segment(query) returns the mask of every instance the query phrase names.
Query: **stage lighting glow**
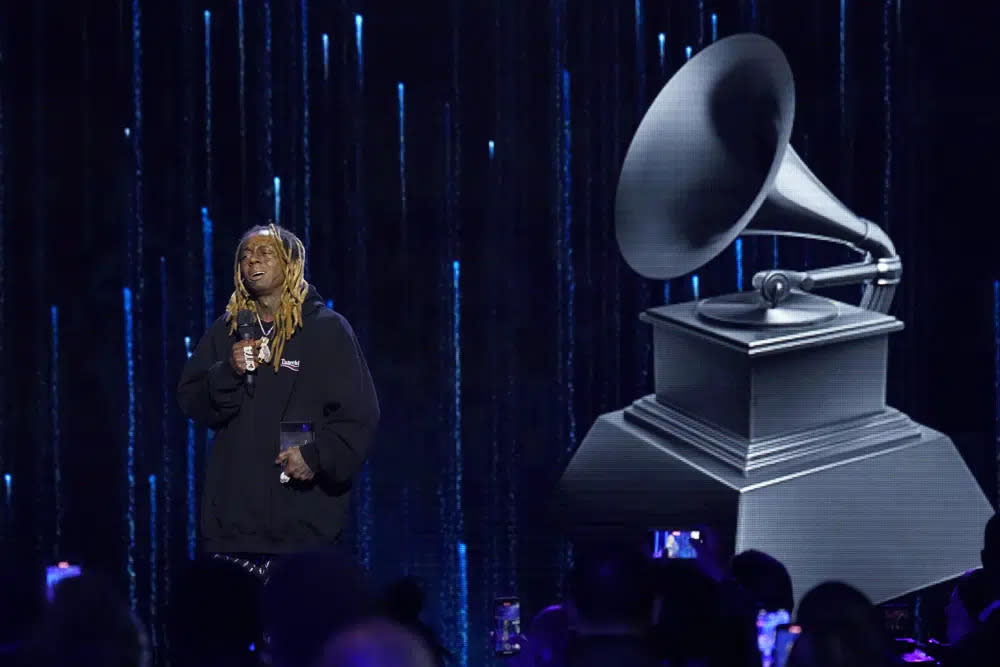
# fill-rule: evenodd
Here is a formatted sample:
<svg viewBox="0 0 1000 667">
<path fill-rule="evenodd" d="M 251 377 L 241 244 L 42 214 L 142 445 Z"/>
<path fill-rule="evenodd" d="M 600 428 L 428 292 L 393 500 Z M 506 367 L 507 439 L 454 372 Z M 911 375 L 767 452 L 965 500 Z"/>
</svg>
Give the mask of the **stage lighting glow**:
<svg viewBox="0 0 1000 667">
<path fill-rule="evenodd" d="M 204 326 L 206 330 L 210 328 L 215 319 L 214 294 L 213 249 L 213 222 L 206 207 L 201 207 L 202 231 L 202 248 L 203 274 L 202 278 L 203 314 Z"/>
<path fill-rule="evenodd" d="M 468 665 L 468 652 L 469 644 L 468 629 L 469 625 L 468 612 L 468 582 L 467 559 L 467 545 L 460 541 L 457 545 L 458 577 L 459 581 L 458 588 L 458 633 L 459 647 L 458 664 L 462 666 Z"/>
<path fill-rule="evenodd" d="M 692 56 L 692 47 L 690 46 L 686 46 L 685 49 L 685 56 L 686 60 L 690 60 Z"/>
<path fill-rule="evenodd" d="M 692 297 L 696 300 L 700 298 L 700 280 L 698 275 L 691 276 L 691 281 Z"/>
<path fill-rule="evenodd" d="M 277 175 L 273 179 L 274 205 L 274 220 L 275 224 L 280 224 L 281 194 L 281 180 Z"/>
<path fill-rule="evenodd" d="M 711 25 L 711 41 L 714 42 L 718 39 L 718 17 L 716 13 L 712 13 L 710 17 Z"/>
<path fill-rule="evenodd" d="M 736 288 L 738 292 L 743 290 L 744 275 L 743 272 L 743 240 L 739 238 L 735 240 L 734 248 L 736 263 Z"/>
<path fill-rule="evenodd" d="M 188 559 L 192 561 L 195 557 L 197 528 L 196 515 L 197 502 L 195 478 L 196 458 L 196 432 L 194 422 L 188 418 L 186 437 L 186 503 L 187 517 L 186 526 Z M 185 335 L 184 342 L 186 355 L 189 360 L 192 355 L 191 338 Z"/>
<path fill-rule="evenodd" d="M 661 73 L 665 66 L 666 44 L 666 38 L 665 34 L 661 32 L 658 36 L 659 56 L 659 61 L 661 69 Z"/>
<path fill-rule="evenodd" d="M 359 14 L 355 14 L 355 44 L 357 68 L 357 77 L 359 88 L 363 81 L 364 62 L 363 53 L 363 17 Z"/>
<path fill-rule="evenodd" d="M 149 491 L 148 501 L 149 505 L 149 597 L 148 603 L 150 626 L 149 635 L 153 649 L 157 647 L 159 627 L 157 621 L 158 595 L 158 571 L 157 562 L 158 546 L 157 531 L 158 527 L 157 506 L 157 489 L 156 476 L 151 473 L 148 477 Z"/>
<path fill-rule="evenodd" d="M 211 12 L 206 10 L 204 14 L 204 76 L 205 110 L 204 148 L 205 152 L 205 189 L 206 197 L 210 197 L 212 189 L 212 97 L 211 74 L 212 70 L 211 55 Z"/>
<path fill-rule="evenodd" d="M 135 563 L 136 555 L 136 538 L 135 451 L 137 432 L 136 416 L 137 408 L 135 385 L 135 364 L 133 344 L 134 338 L 133 307 L 133 297 L 131 288 L 125 287 L 123 293 L 124 330 L 127 392 L 127 426 L 126 459 L 127 501 L 126 513 L 127 539 L 126 572 L 128 583 L 130 608 L 135 612 L 137 604 L 136 577 Z"/>
<path fill-rule="evenodd" d="M 322 49 L 322 57 L 324 76 L 324 81 L 328 81 L 329 77 L 329 36 L 326 32 L 321 35 Z"/>
<path fill-rule="evenodd" d="M 399 168 L 401 218 L 402 224 L 406 226 L 407 202 L 406 154 L 405 117 L 405 90 L 404 85 L 401 81 L 397 86 L 398 118 Z"/>
<path fill-rule="evenodd" d="M 495 142 L 492 140 L 488 140 L 488 152 L 490 160 L 493 160 L 495 156 Z"/>
<path fill-rule="evenodd" d="M 60 555 L 62 522 L 63 518 L 61 448 L 59 378 L 59 324 L 58 307 L 54 305 L 50 307 L 50 408 L 51 440 L 53 456 L 53 463 L 55 512 L 54 529 L 55 536 L 54 545 L 54 554 L 57 559 Z"/>
</svg>

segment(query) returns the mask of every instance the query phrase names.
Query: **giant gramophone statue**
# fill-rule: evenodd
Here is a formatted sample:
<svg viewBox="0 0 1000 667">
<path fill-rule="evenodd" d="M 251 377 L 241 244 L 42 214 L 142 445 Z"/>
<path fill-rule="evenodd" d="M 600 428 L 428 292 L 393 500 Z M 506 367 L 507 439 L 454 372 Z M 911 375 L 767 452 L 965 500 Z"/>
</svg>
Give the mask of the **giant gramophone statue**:
<svg viewBox="0 0 1000 667">
<path fill-rule="evenodd" d="M 807 271 L 767 270 L 753 276 L 753 291 L 649 309 L 639 319 L 653 326 L 655 391 L 624 409 L 598 417 L 558 483 L 557 505 L 573 536 L 620 530 L 711 528 L 728 553 L 754 548 L 773 554 L 789 567 L 798 596 L 825 579 L 845 579 L 881 602 L 950 578 L 978 564 L 983 526 L 993 510 L 949 438 L 885 405 L 888 336 L 904 326 L 887 313 L 903 267 L 891 241 L 882 229 L 850 212 L 812 174 L 789 145 L 794 112 L 794 83 L 782 50 L 765 37 L 744 34 L 719 41 L 692 58 L 663 88 L 644 118 L 630 146 L 619 179 L 616 204 L 617 241 L 624 258 L 635 271 L 649 279 L 670 279 L 692 272 L 716 257 L 739 235 L 759 234 L 803 237 L 847 244 L 862 257 L 856 264 Z M 860 308 L 811 293 L 819 288 L 849 284 L 866 285 Z"/>
</svg>

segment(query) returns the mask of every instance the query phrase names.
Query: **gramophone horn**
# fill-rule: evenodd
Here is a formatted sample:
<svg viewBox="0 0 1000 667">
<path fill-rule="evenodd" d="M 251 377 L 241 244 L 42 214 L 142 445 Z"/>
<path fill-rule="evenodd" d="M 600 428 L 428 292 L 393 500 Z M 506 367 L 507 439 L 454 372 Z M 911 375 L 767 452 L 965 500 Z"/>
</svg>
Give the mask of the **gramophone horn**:
<svg viewBox="0 0 1000 667">
<path fill-rule="evenodd" d="M 787 60 L 776 43 L 759 35 L 743 34 L 724 39 L 703 50 L 682 67 L 663 88 L 644 117 L 630 145 L 621 171 L 616 198 L 616 234 L 619 247 L 628 264 L 638 273 L 650 279 L 669 279 L 690 273 L 720 254 L 739 234 L 781 234 L 818 237 L 850 245 L 863 254 L 897 259 L 891 241 L 875 224 L 857 217 L 822 185 L 789 145 L 794 113 L 794 81 Z M 873 278 L 867 270 L 839 271 L 837 284 Z M 822 287 L 824 276 L 817 272 L 807 283 Z"/>
</svg>

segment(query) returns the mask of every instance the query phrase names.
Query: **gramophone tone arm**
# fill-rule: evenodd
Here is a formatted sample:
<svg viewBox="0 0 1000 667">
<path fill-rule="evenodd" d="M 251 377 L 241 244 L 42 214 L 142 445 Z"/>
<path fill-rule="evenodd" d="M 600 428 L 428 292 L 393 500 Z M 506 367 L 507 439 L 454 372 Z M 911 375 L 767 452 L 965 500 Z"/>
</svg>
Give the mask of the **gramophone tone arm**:
<svg viewBox="0 0 1000 667">
<path fill-rule="evenodd" d="M 901 261 L 897 256 L 877 260 L 818 269 L 806 272 L 789 271 L 778 269 L 758 272 L 752 279 L 753 288 L 760 290 L 763 300 L 773 307 L 781 303 L 793 289 L 808 291 L 820 288 L 873 282 L 880 286 L 896 285 L 900 280 L 902 271 Z"/>
</svg>

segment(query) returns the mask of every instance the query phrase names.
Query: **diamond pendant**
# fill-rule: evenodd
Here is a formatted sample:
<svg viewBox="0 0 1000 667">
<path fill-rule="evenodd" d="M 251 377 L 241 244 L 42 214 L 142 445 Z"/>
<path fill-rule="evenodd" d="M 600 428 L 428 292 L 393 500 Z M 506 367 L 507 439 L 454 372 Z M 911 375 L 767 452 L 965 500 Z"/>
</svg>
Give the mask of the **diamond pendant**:
<svg viewBox="0 0 1000 667">
<path fill-rule="evenodd" d="M 261 341 L 259 349 L 258 358 L 261 363 L 268 363 L 271 358 L 271 353 L 270 349 L 268 345 L 268 338 L 264 337 Z"/>
</svg>

